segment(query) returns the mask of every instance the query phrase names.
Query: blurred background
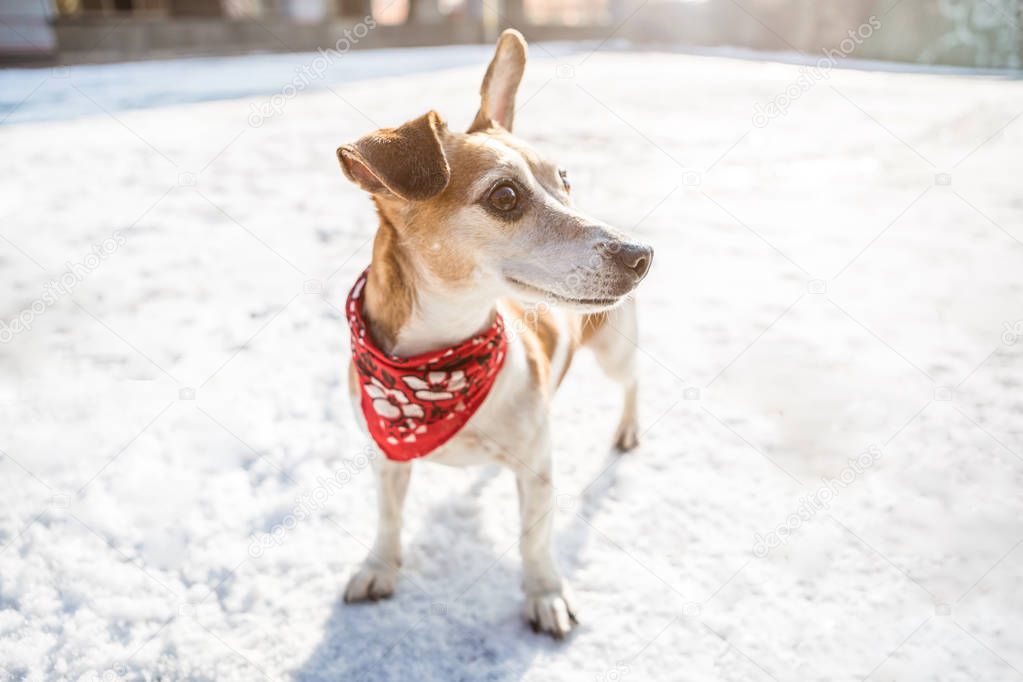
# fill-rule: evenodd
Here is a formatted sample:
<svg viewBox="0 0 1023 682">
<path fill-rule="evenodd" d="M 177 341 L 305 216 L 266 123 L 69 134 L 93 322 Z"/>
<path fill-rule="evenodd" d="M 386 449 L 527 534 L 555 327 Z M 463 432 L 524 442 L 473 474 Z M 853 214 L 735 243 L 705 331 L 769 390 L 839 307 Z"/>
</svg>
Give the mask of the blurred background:
<svg viewBox="0 0 1023 682">
<path fill-rule="evenodd" d="M 864 23 L 871 14 L 883 18 L 887 29 L 866 39 L 857 50 L 857 58 L 978 67 L 1019 68 L 1023 45 L 1018 20 L 1021 10 L 1019 0 L 742 0 L 559 0 L 4 0 L 0 14 L 0 60 L 45 60 L 69 63 L 152 58 L 161 56 L 227 54 L 251 51 L 302 51 L 332 45 L 368 15 L 381 25 L 358 44 L 361 48 L 490 42 L 502 26 L 516 26 L 531 40 L 605 39 L 612 28 L 616 37 L 643 44 L 681 44 L 693 46 L 741 46 L 759 50 L 798 50 L 813 52 L 838 46 L 850 28 Z"/>
</svg>

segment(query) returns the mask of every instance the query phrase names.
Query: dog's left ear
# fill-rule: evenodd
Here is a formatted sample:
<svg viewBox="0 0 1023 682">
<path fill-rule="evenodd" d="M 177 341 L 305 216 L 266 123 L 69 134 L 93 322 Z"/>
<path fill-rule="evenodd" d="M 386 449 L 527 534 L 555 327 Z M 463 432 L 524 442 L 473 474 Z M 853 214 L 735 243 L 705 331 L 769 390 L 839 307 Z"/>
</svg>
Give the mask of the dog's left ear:
<svg viewBox="0 0 1023 682">
<path fill-rule="evenodd" d="M 337 158 L 346 177 L 366 191 L 378 195 L 396 197 L 409 201 L 428 199 L 444 190 L 450 180 L 450 168 L 445 155 L 441 138 L 447 127 L 435 111 L 430 112 L 399 127 L 381 129 L 363 137 L 351 144 L 337 148 Z"/>
<path fill-rule="evenodd" d="M 495 54 L 488 68 L 481 86 L 481 103 L 480 108 L 468 132 L 483 130 L 496 124 L 511 132 L 514 115 L 514 106 L 516 93 L 523 75 L 527 58 L 527 44 L 521 33 L 513 29 L 508 29 L 503 32 L 498 41 Z"/>
</svg>

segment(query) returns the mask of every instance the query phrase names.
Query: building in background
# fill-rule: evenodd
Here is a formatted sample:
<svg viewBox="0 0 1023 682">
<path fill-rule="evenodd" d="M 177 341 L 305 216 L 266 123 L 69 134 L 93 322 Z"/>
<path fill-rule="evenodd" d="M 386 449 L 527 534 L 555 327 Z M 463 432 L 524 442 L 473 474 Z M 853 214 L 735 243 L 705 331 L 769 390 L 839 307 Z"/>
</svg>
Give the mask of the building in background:
<svg viewBox="0 0 1023 682">
<path fill-rule="evenodd" d="M 772 51 L 797 51 L 814 58 L 829 54 L 841 57 L 977 67 L 1020 69 L 1023 46 L 1020 23 L 1023 0 L 4 0 L 0 15 L 0 59 L 22 61 L 33 58 L 71 62 L 145 59 L 182 55 L 242 53 L 252 51 L 305 51 L 333 45 L 370 14 L 378 26 L 357 48 L 364 48 L 490 42 L 501 27 L 514 26 L 532 40 L 558 40 L 623 38 L 635 43 L 693 46 L 733 46 Z"/>
<path fill-rule="evenodd" d="M 57 40 L 52 27 L 53 9 L 50 5 L 34 0 L 4 0 L 0 5 L 0 54 L 6 61 L 17 62 L 34 61 L 54 58 L 57 50 Z"/>
</svg>

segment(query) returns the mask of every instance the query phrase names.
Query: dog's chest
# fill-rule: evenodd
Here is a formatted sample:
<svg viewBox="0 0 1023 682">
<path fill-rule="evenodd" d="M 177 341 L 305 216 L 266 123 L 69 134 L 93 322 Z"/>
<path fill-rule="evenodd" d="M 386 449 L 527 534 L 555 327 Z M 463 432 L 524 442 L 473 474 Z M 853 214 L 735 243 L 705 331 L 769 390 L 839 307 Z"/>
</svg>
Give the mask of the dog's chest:
<svg viewBox="0 0 1023 682">
<path fill-rule="evenodd" d="M 543 392 L 531 370 L 525 347 L 520 338 L 513 335 L 509 338 L 505 363 L 489 395 L 479 409 L 460 431 L 446 443 L 421 460 L 454 466 L 466 466 L 490 462 L 511 463 L 522 458 L 522 452 L 536 437 L 537 433 L 546 428 L 547 410 Z"/>
<path fill-rule="evenodd" d="M 531 453 L 537 450 L 538 439 L 548 436 L 549 400 L 570 362 L 575 343 L 570 315 L 557 310 L 546 310 L 540 319 L 526 315 L 521 305 L 511 301 L 502 301 L 498 309 L 504 318 L 507 334 L 506 357 L 499 373 L 485 400 L 460 430 L 444 444 L 418 460 L 454 466 L 465 466 L 494 462 L 510 466 L 529 465 Z M 359 406 L 360 385 L 352 369 L 349 386 L 356 420 L 364 432 L 368 432 L 364 415 Z"/>
<path fill-rule="evenodd" d="M 530 449 L 538 437 L 546 434 L 548 414 L 548 400 L 552 387 L 549 382 L 553 369 L 545 358 L 537 356 L 535 339 L 509 325 L 506 358 L 489 394 L 476 412 L 462 428 L 447 442 L 419 460 L 454 466 L 465 466 L 494 462 L 512 465 L 528 460 Z M 365 417 L 359 406 L 360 385 L 352 371 L 349 384 L 354 415 L 361 429 L 367 433 Z M 537 365 L 546 361 L 547 367 L 539 371 Z"/>
</svg>

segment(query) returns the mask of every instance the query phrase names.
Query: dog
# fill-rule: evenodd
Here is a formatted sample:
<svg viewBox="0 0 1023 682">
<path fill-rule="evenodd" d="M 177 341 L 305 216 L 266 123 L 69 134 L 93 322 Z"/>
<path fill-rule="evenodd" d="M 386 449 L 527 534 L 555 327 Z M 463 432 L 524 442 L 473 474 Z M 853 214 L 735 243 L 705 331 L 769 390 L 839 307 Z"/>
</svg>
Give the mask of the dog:
<svg viewBox="0 0 1023 682">
<path fill-rule="evenodd" d="M 562 639 L 578 622 L 570 593 L 557 568 L 552 551 L 553 494 L 550 401 L 578 348 L 590 347 L 604 372 L 623 388 L 624 405 L 613 443 L 624 452 L 637 446 L 636 308 L 632 293 L 651 268 L 653 249 L 572 208 L 569 174 L 512 134 L 516 93 L 526 65 L 527 46 L 520 32 L 504 31 L 482 82 L 480 108 L 466 134 L 451 131 L 434 110 L 395 128 L 380 129 L 336 150 L 344 176 L 371 195 L 379 217 L 370 266 L 352 289 L 346 310 L 352 329 L 353 358 L 348 378 L 357 420 L 385 456 L 372 458 L 377 479 L 379 520 L 374 546 L 345 589 L 345 602 L 373 601 L 393 595 L 401 562 L 402 509 L 414 459 L 457 466 L 498 462 L 516 475 L 520 512 L 524 615 L 534 630 Z"/>
</svg>

